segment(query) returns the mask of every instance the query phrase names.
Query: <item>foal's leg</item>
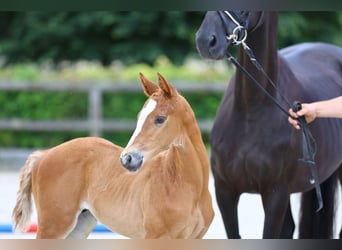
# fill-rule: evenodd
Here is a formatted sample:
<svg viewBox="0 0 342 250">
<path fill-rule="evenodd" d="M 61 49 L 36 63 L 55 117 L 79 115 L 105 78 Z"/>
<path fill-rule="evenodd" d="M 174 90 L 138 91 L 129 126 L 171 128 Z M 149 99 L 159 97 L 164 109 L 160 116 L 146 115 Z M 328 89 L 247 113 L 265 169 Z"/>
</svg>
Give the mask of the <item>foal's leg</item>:
<svg viewBox="0 0 342 250">
<path fill-rule="evenodd" d="M 229 239 L 240 239 L 241 237 L 239 233 L 238 218 L 238 203 L 240 195 L 235 193 L 231 192 L 231 190 L 226 187 L 227 186 L 216 177 L 215 184 L 216 200 L 221 213 L 222 218 L 224 223 L 226 233 Z"/>
<path fill-rule="evenodd" d="M 77 223 L 73 230 L 66 238 L 72 238 L 83 239 L 87 238 L 90 233 L 91 233 L 93 229 L 96 225 L 97 221 L 96 219 L 89 210 L 85 209 L 79 214 L 79 215 L 77 219 Z"/>
<path fill-rule="evenodd" d="M 265 213 L 265 218 L 263 234 L 263 238 L 279 238 L 281 234 L 283 228 L 285 216 L 289 216 L 289 202 L 290 196 L 286 191 L 279 187 L 275 187 L 268 191 L 269 192 L 262 193 L 262 200 Z"/>
<path fill-rule="evenodd" d="M 80 205 L 79 202 L 72 202 L 68 194 L 64 194 L 64 196 L 56 194 L 52 190 L 45 186 L 45 193 L 41 191 L 42 195 L 39 195 L 36 200 L 36 204 L 38 219 L 38 230 L 36 235 L 37 239 L 59 239 L 64 238 L 72 231 L 75 226 L 77 222 L 77 217 L 79 214 Z"/>
<path fill-rule="evenodd" d="M 36 237 L 38 239 L 61 239 L 66 237 L 70 231 L 72 231 L 77 221 L 77 210 L 73 211 L 60 211 L 57 209 L 46 210 L 45 208 L 38 211 L 38 229 Z"/>
</svg>

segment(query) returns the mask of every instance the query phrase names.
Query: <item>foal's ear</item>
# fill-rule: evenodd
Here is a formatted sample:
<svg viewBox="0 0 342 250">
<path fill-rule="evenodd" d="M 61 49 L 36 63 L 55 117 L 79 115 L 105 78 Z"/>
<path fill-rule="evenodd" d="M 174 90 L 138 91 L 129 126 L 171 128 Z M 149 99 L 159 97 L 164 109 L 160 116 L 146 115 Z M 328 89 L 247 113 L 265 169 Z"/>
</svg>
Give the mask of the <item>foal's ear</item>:
<svg viewBox="0 0 342 250">
<path fill-rule="evenodd" d="M 159 87 L 160 87 L 166 96 L 171 97 L 176 91 L 172 85 L 159 73 L 157 73 L 158 77 L 158 83 Z"/>
<path fill-rule="evenodd" d="M 144 91 L 147 96 L 151 96 L 152 94 L 158 90 L 158 86 L 152 82 L 152 81 L 148 79 L 141 73 L 139 73 L 140 78 Z"/>
</svg>

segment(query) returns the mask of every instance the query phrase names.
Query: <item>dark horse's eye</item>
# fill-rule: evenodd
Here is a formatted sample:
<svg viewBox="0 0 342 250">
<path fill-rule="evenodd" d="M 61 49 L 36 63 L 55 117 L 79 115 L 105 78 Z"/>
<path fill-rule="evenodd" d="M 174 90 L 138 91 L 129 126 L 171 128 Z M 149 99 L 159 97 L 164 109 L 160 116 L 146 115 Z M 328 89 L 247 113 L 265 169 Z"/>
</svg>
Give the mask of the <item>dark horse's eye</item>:
<svg viewBox="0 0 342 250">
<path fill-rule="evenodd" d="M 164 123 L 166 119 L 166 117 L 164 116 L 157 116 L 155 120 L 154 119 L 154 123 L 157 125 L 160 125 Z"/>
</svg>

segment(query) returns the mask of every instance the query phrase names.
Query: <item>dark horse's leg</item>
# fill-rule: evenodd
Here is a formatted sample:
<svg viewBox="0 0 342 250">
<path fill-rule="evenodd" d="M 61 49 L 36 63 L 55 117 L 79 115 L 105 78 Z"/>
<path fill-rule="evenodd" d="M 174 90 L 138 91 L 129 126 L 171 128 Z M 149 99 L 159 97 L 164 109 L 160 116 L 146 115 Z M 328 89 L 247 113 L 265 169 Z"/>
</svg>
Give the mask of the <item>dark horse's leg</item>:
<svg viewBox="0 0 342 250">
<path fill-rule="evenodd" d="M 310 238 L 318 239 L 331 238 L 333 237 L 333 226 L 335 210 L 335 193 L 337 189 L 338 185 L 338 175 L 336 171 L 333 175 L 328 178 L 325 182 L 321 184 L 321 188 L 323 201 L 323 208 L 320 212 L 316 212 L 318 206 L 317 201 L 316 193 L 314 189 L 305 193 L 303 193 L 301 203 L 300 221 L 299 234 L 299 238 L 309 239 Z"/>
<path fill-rule="evenodd" d="M 342 168 L 340 165 L 338 172 L 340 184 L 342 187 Z M 342 239 L 342 228 L 341 228 L 339 236 L 339 239 Z M 341 202 L 342 198 L 342 196 L 340 199 Z M 341 205 L 342 207 L 342 204 Z"/>
<path fill-rule="evenodd" d="M 240 239 L 238 220 L 238 203 L 241 192 L 237 192 L 234 186 L 228 184 L 225 180 L 224 172 L 227 168 L 223 165 L 221 163 L 226 161 L 220 159 L 220 154 L 216 154 L 215 150 L 212 150 L 211 157 L 211 167 L 213 175 L 215 182 L 215 189 L 216 199 L 222 218 L 225 228 L 226 233 L 228 238 L 233 239 Z"/>
<path fill-rule="evenodd" d="M 230 239 L 240 239 L 241 237 L 239 233 L 238 218 L 238 208 L 239 194 L 232 193 L 223 182 L 216 178 L 215 181 L 215 186 L 216 198 L 218 206 L 219 207 L 224 224 L 227 236 Z"/>
<path fill-rule="evenodd" d="M 295 225 L 291 210 L 290 203 L 289 203 L 285 216 L 283 225 L 281 233 L 279 238 L 286 239 L 292 239 L 293 237 L 294 232 L 295 228 Z"/>
<path fill-rule="evenodd" d="M 281 237 L 284 230 L 289 232 L 284 233 L 289 234 L 290 229 L 291 225 L 289 223 L 284 229 L 284 221 L 289 222 L 288 220 L 292 217 L 290 208 L 289 203 L 290 197 L 288 193 L 285 188 L 279 187 L 275 187 L 261 194 L 262 198 L 263 205 L 265 213 L 265 217 L 263 234 L 263 238 L 277 238 Z"/>
</svg>

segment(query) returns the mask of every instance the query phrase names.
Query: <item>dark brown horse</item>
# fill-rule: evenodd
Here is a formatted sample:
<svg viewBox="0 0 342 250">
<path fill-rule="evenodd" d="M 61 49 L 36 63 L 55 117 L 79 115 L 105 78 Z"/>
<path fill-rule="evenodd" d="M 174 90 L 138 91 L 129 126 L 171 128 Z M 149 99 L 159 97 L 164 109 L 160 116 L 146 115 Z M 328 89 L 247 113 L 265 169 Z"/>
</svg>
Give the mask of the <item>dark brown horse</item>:
<svg viewBox="0 0 342 250">
<path fill-rule="evenodd" d="M 309 128 L 317 145 L 317 151 L 315 157 L 324 205 L 322 210 L 316 214 L 317 203 L 314 185 L 311 181 L 311 169 L 297 160 L 301 158 L 301 141 L 300 132 L 296 131 L 288 124 L 286 116 L 242 71 L 238 70 L 232 78 L 221 102 L 211 133 L 211 166 L 215 181 L 217 199 L 228 238 L 240 238 L 238 225 L 237 208 L 240 195 L 245 192 L 261 194 L 265 215 L 263 238 L 293 237 L 294 224 L 290 208 L 289 198 L 292 193 L 304 192 L 302 199 L 302 217 L 299 237 L 312 238 L 322 238 L 331 237 L 334 211 L 334 194 L 338 181 L 338 174 L 342 161 L 342 119 L 320 119 L 311 124 Z M 212 11 L 207 13 L 196 35 L 197 50 L 203 57 L 217 60 L 225 58 L 230 45 L 246 44 L 252 51 L 275 86 L 251 62 L 242 45 L 238 52 L 238 62 L 287 110 L 291 107 L 283 100 L 282 95 L 290 103 L 296 100 L 307 102 L 328 99 L 342 94 L 342 48 L 332 45 L 320 43 L 305 43 L 292 46 L 279 51 L 277 47 L 278 14 L 273 12 L 218 12 Z"/>
</svg>

